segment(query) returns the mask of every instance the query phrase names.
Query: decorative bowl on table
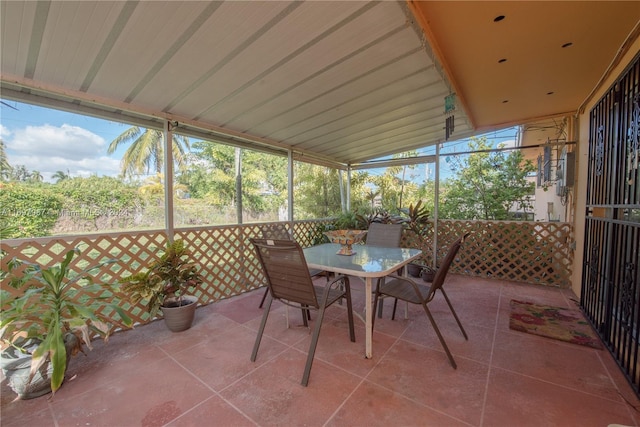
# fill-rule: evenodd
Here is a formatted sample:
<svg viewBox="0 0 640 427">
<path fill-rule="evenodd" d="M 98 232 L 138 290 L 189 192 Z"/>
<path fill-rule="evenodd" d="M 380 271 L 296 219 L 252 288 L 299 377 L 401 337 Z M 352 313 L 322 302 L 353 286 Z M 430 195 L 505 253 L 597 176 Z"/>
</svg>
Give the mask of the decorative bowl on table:
<svg viewBox="0 0 640 427">
<path fill-rule="evenodd" d="M 336 253 L 339 255 L 344 255 L 348 256 L 353 255 L 357 252 L 353 250 L 352 245 L 359 242 L 363 239 L 367 232 L 367 230 L 335 230 L 331 231 L 328 231 L 324 233 L 329 239 L 333 243 L 337 243 L 341 245 L 340 250 Z"/>
</svg>

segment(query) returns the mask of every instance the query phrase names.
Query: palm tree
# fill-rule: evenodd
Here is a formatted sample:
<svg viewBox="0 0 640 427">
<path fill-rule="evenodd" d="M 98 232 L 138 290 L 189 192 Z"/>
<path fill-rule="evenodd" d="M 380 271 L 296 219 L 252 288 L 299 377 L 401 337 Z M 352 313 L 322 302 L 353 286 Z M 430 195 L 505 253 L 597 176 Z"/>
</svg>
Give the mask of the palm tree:
<svg viewBox="0 0 640 427">
<path fill-rule="evenodd" d="M 5 148 L 5 143 L 0 138 L 0 179 L 4 180 L 5 179 L 10 179 L 13 169 L 9 163 Z"/>
<path fill-rule="evenodd" d="M 108 148 L 108 154 L 113 154 L 119 146 L 131 143 L 123 155 L 121 163 L 121 172 L 124 177 L 130 177 L 141 174 L 149 174 L 150 172 L 163 173 L 164 145 L 163 131 L 158 130 L 141 128 L 137 126 L 133 126 L 124 132 L 111 142 Z M 184 167 L 185 159 L 185 154 L 190 148 L 188 138 L 184 136 L 173 134 L 173 142 L 172 147 L 173 159 L 176 165 L 180 168 Z"/>
<path fill-rule="evenodd" d="M 373 189 L 369 189 L 366 194 L 365 197 L 370 203 L 371 207 L 371 211 L 373 212 L 375 207 L 375 202 L 376 196 L 377 198 L 380 193 L 380 191 L 374 191 Z"/>
<path fill-rule="evenodd" d="M 63 180 L 70 179 L 70 175 L 67 170 L 67 173 L 64 172 L 64 171 L 57 170 L 52 176 L 53 179 L 56 179 L 56 183 L 63 181 Z"/>
<path fill-rule="evenodd" d="M 43 181 L 43 177 L 42 175 L 39 171 L 35 170 L 33 170 L 30 175 L 29 177 L 29 181 L 38 183 Z"/>
<path fill-rule="evenodd" d="M 408 166 L 403 164 L 402 169 L 402 176 L 400 184 L 401 184 L 399 200 L 398 209 L 401 209 L 403 204 L 403 196 L 405 184 L 405 178 L 407 167 L 414 170 L 415 165 Z M 402 158 L 405 159 L 411 157 L 416 157 L 418 154 L 416 150 L 395 154 L 391 157 L 394 159 L 398 159 Z M 396 167 L 392 167 L 388 169 L 394 174 L 397 174 L 400 170 Z"/>
</svg>

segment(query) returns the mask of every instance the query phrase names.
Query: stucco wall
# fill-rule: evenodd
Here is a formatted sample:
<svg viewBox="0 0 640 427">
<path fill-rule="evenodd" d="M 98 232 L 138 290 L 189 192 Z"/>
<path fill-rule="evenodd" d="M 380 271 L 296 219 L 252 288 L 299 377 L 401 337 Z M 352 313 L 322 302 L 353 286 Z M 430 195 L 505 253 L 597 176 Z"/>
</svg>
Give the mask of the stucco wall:
<svg viewBox="0 0 640 427">
<path fill-rule="evenodd" d="M 578 120 L 576 156 L 576 179 L 577 185 L 575 189 L 575 194 L 576 212 L 574 225 L 575 231 L 576 248 L 574 259 L 572 282 L 572 288 L 579 297 L 581 293 L 582 271 L 584 256 L 583 250 L 584 245 L 586 201 L 588 155 L 589 135 L 589 112 L 610 87 L 640 50 L 640 37 L 637 37 L 625 54 L 620 62 L 613 70 L 591 99 L 588 100 L 583 113 L 578 116 Z"/>
</svg>

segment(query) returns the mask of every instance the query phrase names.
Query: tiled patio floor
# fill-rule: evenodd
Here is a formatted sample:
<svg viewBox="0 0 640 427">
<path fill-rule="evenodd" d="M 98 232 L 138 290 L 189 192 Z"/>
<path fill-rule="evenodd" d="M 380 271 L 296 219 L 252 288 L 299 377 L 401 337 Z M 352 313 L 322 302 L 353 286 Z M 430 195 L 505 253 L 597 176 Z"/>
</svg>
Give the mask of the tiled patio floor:
<svg viewBox="0 0 640 427">
<path fill-rule="evenodd" d="M 387 301 L 383 318 L 376 321 L 373 359 L 364 359 L 364 325 L 357 320 L 356 343 L 349 342 L 344 309 L 332 306 L 324 323 L 308 388 L 300 385 L 310 333 L 303 327 L 286 328 L 282 305 L 273 311 L 255 364 L 249 358 L 263 310 L 257 308 L 262 292 L 256 291 L 198 309 L 194 326 L 183 333 L 170 333 L 161 321 L 113 336 L 107 345 L 97 342 L 93 351 L 73 359 L 65 383 L 53 399 L 41 398 L 28 401 L 13 401 L 12 393 L 3 383 L 1 426 L 269 426 L 274 425 L 289 426 L 606 426 L 610 424 L 640 425 L 639 403 L 607 351 L 564 343 L 508 329 L 509 303 L 512 298 L 545 304 L 572 307 L 573 292 L 451 275 L 445 286 L 470 337 L 465 342 L 440 294 L 432 304 L 434 315 L 458 363 L 458 370 L 452 369 L 425 315 L 412 306 L 408 320 L 390 320 L 391 302 Z M 362 281 L 352 279 L 357 309 L 362 310 L 364 298 Z M 292 323 L 300 322 L 299 312 L 290 311 Z"/>
</svg>

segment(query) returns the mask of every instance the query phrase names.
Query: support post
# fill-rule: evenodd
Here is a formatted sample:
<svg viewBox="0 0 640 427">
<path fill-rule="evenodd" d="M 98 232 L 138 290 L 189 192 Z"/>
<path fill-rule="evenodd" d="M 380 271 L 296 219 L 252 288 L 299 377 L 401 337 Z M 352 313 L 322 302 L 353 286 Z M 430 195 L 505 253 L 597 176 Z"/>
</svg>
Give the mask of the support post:
<svg viewBox="0 0 640 427">
<path fill-rule="evenodd" d="M 436 144 L 435 169 L 435 182 L 434 189 L 435 193 L 434 202 L 434 227 L 433 250 L 433 256 L 432 267 L 435 269 L 437 266 L 437 258 L 438 236 L 438 220 L 439 198 L 440 169 L 440 144 Z"/>
<path fill-rule="evenodd" d="M 243 221 L 243 216 L 242 193 L 242 149 L 238 147 L 235 150 L 235 167 L 236 201 L 236 209 L 237 223 L 242 225 Z"/>
<path fill-rule="evenodd" d="M 347 170 L 347 200 L 346 207 L 348 213 L 351 209 L 351 172 L 352 170 L 351 165 L 348 165 Z"/>
<path fill-rule="evenodd" d="M 173 155 L 172 151 L 173 137 L 173 126 L 171 122 L 167 120 L 164 123 L 164 130 L 163 134 L 164 140 L 164 178 L 165 216 L 165 226 L 168 238 L 171 243 L 174 239 L 174 216 L 173 183 Z"/>
<path fill-rule="evenodd" d="M 294 212 L 293 208 L 294 198 L 294 168 L 293 151 L 289 149 L 288 154 L 288 163 L 287 167 L 288 183 L 288 192 L 287 196 L 288 206 L 288 220 L 290 224 L 290 228 L 292 237 L 294 236 Z"/>
</svg>

